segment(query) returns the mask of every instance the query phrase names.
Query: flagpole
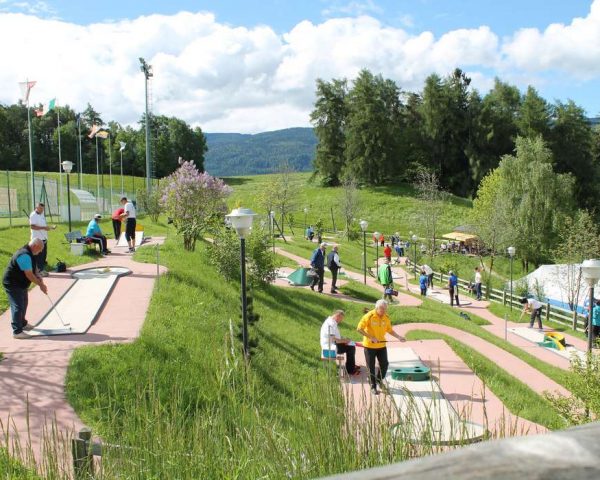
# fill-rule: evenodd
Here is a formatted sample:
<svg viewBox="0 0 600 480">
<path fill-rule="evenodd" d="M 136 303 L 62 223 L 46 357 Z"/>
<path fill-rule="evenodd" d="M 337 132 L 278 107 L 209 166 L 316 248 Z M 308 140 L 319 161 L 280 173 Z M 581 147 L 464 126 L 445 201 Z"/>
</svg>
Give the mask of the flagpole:
<svg viewBox="0 0 600 480">
<path fill-rule="evenodd" d="M 109 172 L 110 194 L 110 201 L 109 199 L 110 210 L 112 213 L 113 205 L 113 192 L 112 171 L 112 157 L 111 138 L 111 134 L 109 130 L 109 137 L 108 135 L 109 143 Z"/>
<path fill-rule="evenodd" d="M 120 167 L 121 187 L 121 196 L 125 195 L 124 194 L 123 172 L 123 148 L 121 148 L 120 151 Z"/>
<path fill-rule="evenodd" d="M 26 102 L 28 122 L 28 140 L 29 146 L 30 168 L 31 179 L 32 201 L 32 210 L 34 210 L 36 205 L 35 194 L 35 185 L 34 174 L 33 161 L 32 138 L 32 129 L 30 112 L 29 103 L 29 81 L 27 78 L 26 83 L 27 93 Z"/>
<path fill-rule="evenodd" d="M 99 167 L 99 163 L 98 142 L 98 138 L 96 135 L 95 139 L 96 143 L 96 177 L 97 183 L 96 195 L 97 205 L 100 195 L 100 186 Z"/>
<path fill-rule="evenodd" d="M 59 218 L 63 219 L 62 218 L 61 211 L 62 202 L 63 198 L 62 184 L 63 174 L 62 164 L 61 149 L 61 143 L 60 120 L 60 111 L 58 105 L 56 105 L 57 116 L 58 132 L 58 155 L 59 163 L 58 161 L 59 173 L 59 196 L 58 194 L 59 203 L 58 207 L 59 211 Z"/>
<path fill-rule="evenodd" d="M 78 152 L 79 154 L 78 177 L 78 189 L 82 190 L 82 154 L 81 131 L 81 118 L 79 113 L 79 117 L 77 122 L 78 136 L 78 142 L 79 148 Z"/>
</svg>

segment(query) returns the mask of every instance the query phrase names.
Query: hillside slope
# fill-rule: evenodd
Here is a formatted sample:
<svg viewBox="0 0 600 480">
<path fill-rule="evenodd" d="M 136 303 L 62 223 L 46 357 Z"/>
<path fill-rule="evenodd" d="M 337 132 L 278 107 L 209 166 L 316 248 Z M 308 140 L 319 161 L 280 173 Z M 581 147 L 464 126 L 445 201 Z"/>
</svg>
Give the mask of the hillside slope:
<svg viewBox="0 0 600 480">
<path fill-rule="evenodd" d="M 281 162 L 288 161 L 295 171 L 311 171 L 317 141 L 312 128 L 292 128 L 282 130 L 261 133 L 252 135 L 235 133 L 205 133 L 208 149 L 204 164 L 206 171 L 212 175 L 221 176 L 262 174 L 276 172 Z"/>
</svg>

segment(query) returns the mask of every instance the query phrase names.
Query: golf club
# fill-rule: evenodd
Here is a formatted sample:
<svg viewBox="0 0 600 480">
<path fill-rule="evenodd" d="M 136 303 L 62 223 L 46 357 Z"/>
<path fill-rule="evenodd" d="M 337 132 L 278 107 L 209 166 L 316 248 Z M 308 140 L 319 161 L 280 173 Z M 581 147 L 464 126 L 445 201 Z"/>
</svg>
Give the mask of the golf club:
<svg viewBox="0 0 600 480">
<path fill-rule="evenodd" d="M 46 295 L 50 302 L 55 313 L 56 313 L 60 320 L 63 326 L 69 328 L 69 331 L 71 331 L 71 327 L 70 323 L 65 323 L 65 322 L 60 314 L 57 309 L 55 304 L 52 300 L 50 296 L 46 293 Z"/>
</svg>

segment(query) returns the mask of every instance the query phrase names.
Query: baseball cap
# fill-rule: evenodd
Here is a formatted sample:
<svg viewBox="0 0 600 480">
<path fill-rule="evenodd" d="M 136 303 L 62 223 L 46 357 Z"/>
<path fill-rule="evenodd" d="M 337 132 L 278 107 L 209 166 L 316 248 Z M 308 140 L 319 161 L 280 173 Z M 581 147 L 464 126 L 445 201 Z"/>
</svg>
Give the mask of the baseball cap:
<svg viewBox="0 0 600 480">
<path fill-rule="evenodd" d="M 96 219 L 98 219 L 102 218 L 102 215 L 98 213 L 94 215 L 95 220 Z"/>
</svg>

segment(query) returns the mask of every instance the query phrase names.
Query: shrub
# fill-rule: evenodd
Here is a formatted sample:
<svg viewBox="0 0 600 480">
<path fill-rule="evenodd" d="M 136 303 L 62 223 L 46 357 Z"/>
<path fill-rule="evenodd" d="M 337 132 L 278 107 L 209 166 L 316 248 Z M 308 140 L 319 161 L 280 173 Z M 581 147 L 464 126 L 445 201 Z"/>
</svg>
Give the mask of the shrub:
<svg viewBox="0 0 600 480">
<path fill-rule="evenodd" d="M 161 212 L 162 212 L 161 203 L 161 192 L 159 188 L 155 188 L 148 192 L 145 187 L 144 188 L 138 189 L 136 193 L 137 204 L 141 210 L 150 216 L 152 220 L 156 223 Z"/>
</svg>

